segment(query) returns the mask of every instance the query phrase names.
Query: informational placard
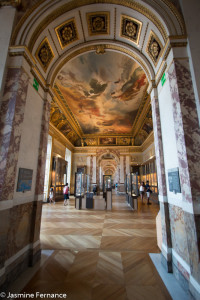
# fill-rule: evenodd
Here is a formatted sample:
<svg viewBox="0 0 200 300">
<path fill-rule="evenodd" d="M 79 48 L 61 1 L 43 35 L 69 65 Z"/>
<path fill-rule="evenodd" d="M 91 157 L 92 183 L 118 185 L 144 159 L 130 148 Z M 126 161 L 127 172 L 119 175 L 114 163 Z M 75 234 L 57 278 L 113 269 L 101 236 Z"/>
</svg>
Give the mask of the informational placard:
<svg viewBox="0 0 200 300">
<path fill-rule="evenodd" d="M 19 168 L 18 180 L 17 187 L 17 192 L 21 192 L 30 191 L 31 189 L 32 182 L 33 170 L 31 169 Z"/>
<path fill-rule="evenodd" d="M 168 177 L 169 187 L 169 191 L 176 193 L 181 193 L 180 181 L 179 174 L 179 169 L 177 168 L 173 168 L 175 169 L 169 169 L 168 172 Z"/>
</svg>

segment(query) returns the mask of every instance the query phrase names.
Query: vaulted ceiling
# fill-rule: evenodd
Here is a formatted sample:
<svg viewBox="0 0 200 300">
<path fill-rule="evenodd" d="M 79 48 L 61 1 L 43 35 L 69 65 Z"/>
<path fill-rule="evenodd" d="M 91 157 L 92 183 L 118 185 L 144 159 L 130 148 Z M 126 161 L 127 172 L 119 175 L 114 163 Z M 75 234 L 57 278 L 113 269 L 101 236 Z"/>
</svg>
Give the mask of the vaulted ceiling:
<svg viewBox="0 0 200 300">
<path fill-rule="evenodd" d="M 99 1 L 86 0 L 82 1 L 43 1 L 28 1 L 22 0 L 21 4 L 25 11 L 28 5 L 35 5 L 20 22 L 13 35 L 12 40 L 13 46 L 25 45 L 36 61 L 35 70 L 46 84 L 51 87 L 54 97 L 51 105 L 50 126 L 62 134 L 73 146 L 130 145 L 140 146 L 153 130 L 149 92 L 153 81 L 158 82 L 163 68 L 163 59 L 169 48 L 169 36 L 173 37 L 185 34 L 180 12 L 173 6 L 169 0 L 156 0 L 152 2 L 148 0 L 138 1 L 103 0 Z M 160 18 L 166 19 L 165 9 L 168 14 L 168 26 Z M 173 0 L 172 2 L 179 8 L 178 4 Z"/>
</svg>

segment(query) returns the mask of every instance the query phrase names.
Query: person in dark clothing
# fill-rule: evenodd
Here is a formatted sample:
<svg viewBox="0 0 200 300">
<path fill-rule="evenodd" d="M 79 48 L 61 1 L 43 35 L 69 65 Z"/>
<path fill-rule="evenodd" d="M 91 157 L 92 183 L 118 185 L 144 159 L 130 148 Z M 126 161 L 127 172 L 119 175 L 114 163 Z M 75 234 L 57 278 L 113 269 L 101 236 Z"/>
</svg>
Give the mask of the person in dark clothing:
<svg viewBox="0 0 200 300">
<path fill-rule="evenodd" d="M 97 186 L 95 184 L 93 187 L 93 192 L 95 196 L 97 193 Z"/>
<path fill-rule="evenodd" d="M 147 205 L 151 205 L 150 199 L 150 195 L 151 191 L 150 188 L 149 181 L 147 181 L 145 186 L 146 190 L 147 198 Z"/>
</svg>

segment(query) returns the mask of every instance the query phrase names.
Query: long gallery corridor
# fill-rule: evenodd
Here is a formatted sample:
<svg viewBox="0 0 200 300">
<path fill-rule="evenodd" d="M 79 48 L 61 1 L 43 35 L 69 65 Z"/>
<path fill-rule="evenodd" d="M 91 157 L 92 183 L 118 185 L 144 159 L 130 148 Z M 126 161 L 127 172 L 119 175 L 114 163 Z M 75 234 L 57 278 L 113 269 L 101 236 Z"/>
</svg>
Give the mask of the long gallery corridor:
<svg viewBox="0 0 200 300">
<path fill-rule="evenodd" d="M 113 194 L 113 207 L 111 211 L 77 210 L 74 207 L 74 200 L 70 199 L 70 206 L 63 206 L 63 202 L 59 202 L 54 205 L 47 204 L 43 205 L 43 210 L 41 230 L 41 242 L 43 250 L 53 250 L 51 255 L 24 289 L 24 292 L 63 293 L 67 293 L 67 299 L 80 300 L 147 300 L 154 299 L 158 300 L 171 299 L 156 270 L 148 254 L 160 252 L 156 241 L 156 230 L 155 219 L 159 208 L 157 204 L 147 205 L 141 205 L 140 199 L 138 199 L 139 205 L 138 211 L 133 211 L 126 205 L 125 196 Z"/>
</svg>

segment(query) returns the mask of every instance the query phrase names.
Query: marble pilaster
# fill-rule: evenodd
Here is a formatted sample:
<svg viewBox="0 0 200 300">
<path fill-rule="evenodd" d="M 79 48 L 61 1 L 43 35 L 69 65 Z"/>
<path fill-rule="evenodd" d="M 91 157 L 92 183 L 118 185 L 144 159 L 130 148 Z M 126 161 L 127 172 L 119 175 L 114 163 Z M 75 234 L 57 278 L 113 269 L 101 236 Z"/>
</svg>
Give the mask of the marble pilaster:
<svg viewBox="0 0 200 300">
<path fill-rule="evenodd" d="M 13 197 L 15 182 L 17 167 L 17 162 L 19 153 L 22 130 L 26 101 L 28 85 L 28 76 L 22 68 L 10 68 L 7 73 L 7 77 L 5 85 L 3 97 L 1 105 L 0 118 L 0 142 L 1 146 L 0 155 L 0 200 L 11 200 Z"/>
<path fill-rule="evenodd" d="M 90 181 L 92 185 L 93 182 L 93 156 L 91 156 L 90 159 Z"/>
<path fill-rule="evenodd" d="M 96 161 L 96 156 L 93 156 L 93 183 L 96 183 L 96 168 L 97 170 Z"/>
<path fill-rule="evenodd" d="M 199 182 L 200 174 L 199 162 L 200 160 L 200 131 L 196 104 L 188 59 L 175 59 L 168 70 L 170 89 L 173 107 L 173 115 L 177 149 L 177 153 L 179 168 L 181 189 L 183 206 L 183 215 L 187 240 L 187 244 L 189 255 L 189 260 L 192 277 L 200 284 L 200 266 L 199 262 L 200 252 L 200 236 L 199 232 L 200 224 L 200 180 Z M 184 205 L 187 205 L 187 211 L 184 210 Z"/>
<path fill-rule="evenodd" d="M 165 171 L 164 158 L 162 140 L 161 124 L 160 119 L 159 104 L 157 96 L 155 90 L 154 92 L 155 94 L 152 93 L 151 105 L 152 107 L 152 113 L 154 133 L 155 152 L 156 156 L 157 172 L 158 183 L 159 197 L 160 203 L 161 220 L 162 228 L 162 243 L 165 247 L 162 247 L 162 253 L 167 262 L 166 264 L 168 272 L 172 272 L 172 261 L 171 250 L 172 246 L 171 242 L 170 221 L 169 212 L 169 208 L 167 200 L 167 195 L 166 178 Z"/>
<path fill-rule="evenodd" d="M 181 190 L 184 202 L 193 203 L 194 209 L 200 204 L 200 170 L 199 166 L 200 156 L 200 132 L 197 111 L 194 94 L 191 76 L 189 69 L 189 63 L 187 59 L 184 60 L 176 60 L 172 63 L 168 72 L 169 76 L 170 90 L 173 103 L 173 113 L 175 130 L 179 165 L 181 186 Z M 198 213 L 200 213 L 199 209 Z"/>
<path fill-rule="evenodd" d="M 50 114 L 50 104 L 48 100 L 44 100 L 43 109 L 42 119 L 40 137 L 40 143 L 38 157 L 37 175 L 36 178 L 36 186 L 35 193 L 36 197 L 43 195 L 44 187 L 45 166 L 46 160 L 47 145 L 48 139 L 49 122 Z"/>
</svg>

